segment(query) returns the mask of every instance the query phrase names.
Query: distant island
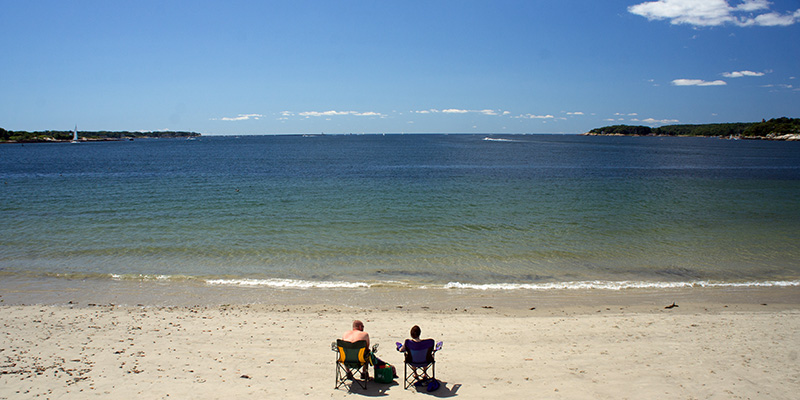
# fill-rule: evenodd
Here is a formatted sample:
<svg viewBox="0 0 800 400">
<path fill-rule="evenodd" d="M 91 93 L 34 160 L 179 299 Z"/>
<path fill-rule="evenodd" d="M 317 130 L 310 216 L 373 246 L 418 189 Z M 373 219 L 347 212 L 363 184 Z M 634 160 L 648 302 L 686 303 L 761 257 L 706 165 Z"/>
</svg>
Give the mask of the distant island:
<svg viewBox="0 0 800 400">
<path fill-rule="evenodd" d="M 202 136 L 201 134 L 193 132 L 171 131 L 142 132 L 120 131 L 78 131 L 79 141 L 109 141 L 132 140 L 138 138 L 190 138 Z M 62 142 L 70 142 L 73 138 L 73 131 L 37 131 L 33 132 L 21 131 L 10 131 L 0 128 L 0 143 L 39 143 Z"/>
<path fill-rule="evenodd" d="M 616 125 L 593 129 L 582 135 L 644 136 L 691 136 L 716 137 L 738 139 L 790 140 L 800 140 L 800 118 L 789 118 L 783 117 L 752 123 L 724 123 L 689 125 L 669 125 L 656 128 L 645 126 Z"/>
</svg>

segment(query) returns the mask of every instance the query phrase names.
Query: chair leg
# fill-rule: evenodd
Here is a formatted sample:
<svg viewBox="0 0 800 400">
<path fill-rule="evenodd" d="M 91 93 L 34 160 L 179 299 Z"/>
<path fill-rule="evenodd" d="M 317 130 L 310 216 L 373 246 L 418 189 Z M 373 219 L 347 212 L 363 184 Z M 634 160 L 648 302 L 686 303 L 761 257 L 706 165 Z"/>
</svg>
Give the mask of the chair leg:
<svg viewBox="0 0 800 400">
<path fill-rule="evenodd" d="M 367 388 L 367 380 L 363 380 L 363 381 L 356 379 L 355 374 L 361 373 L 363 367 L 359 367 L 354 370 L 342 364 L 337 361 L 336 368 L 336 380 L 335 389 L 337 389 L 341 386 L 347 384 L 348 379 L 357 384 L 362 388 L 366 390 Z"/>
<path fill-rule="evenodd" d="M 418 368 L 405 363 L 404 366 L 404 389 L 407 389 L 419 381 Z M 409 371 L 412 374 L 409 377 Z"/>
<path fill-rule="evenodd" d="M 404 363 L 404 389 L 407 389 L 411 386 L 418 382 L 433 379 L 435 379 L 435 362 L 433 362 L 424 367 L 417 367 Z M 409 376 L 409 369 L 410 369 L 412 376 Z"/>
</svg>

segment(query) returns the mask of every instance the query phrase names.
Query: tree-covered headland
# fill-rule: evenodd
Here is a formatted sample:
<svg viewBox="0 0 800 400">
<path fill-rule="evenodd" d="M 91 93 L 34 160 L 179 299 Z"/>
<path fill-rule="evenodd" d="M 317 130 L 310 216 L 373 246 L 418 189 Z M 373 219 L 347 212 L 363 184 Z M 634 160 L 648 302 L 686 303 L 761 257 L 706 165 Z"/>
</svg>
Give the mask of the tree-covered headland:
<svg viewBox="0 0 800 400">
<path fill-rule="evenodd" d="M 689 125 L 668 125 L 656 128 L 645 126 L 616 125 L 593 129 L 585 135 L 614 135 L 647 136 L 695 136 L 728 137 L 752 139 L 800 140 L 800 118 L 791 118 L 783 117 L 755 123 L 724 123 Z"/>
<path fill-rule="evenodd" d="M 103 141 L 128 140 L 138 138 L 185 138 L 202 136 L 201 134 L 193 132 L 171 131 L 143 132 L 121 131 L 78 131 L 79 140 L 84 141 Z M 0 142 L 20 142 L 24 143 L 37 142 L 58 142 L 71 141 L 73 137 L 73 131 L 37 131 L 33 132 L 23 131 L 10 131 L 0 128 Z"/>
</svg>

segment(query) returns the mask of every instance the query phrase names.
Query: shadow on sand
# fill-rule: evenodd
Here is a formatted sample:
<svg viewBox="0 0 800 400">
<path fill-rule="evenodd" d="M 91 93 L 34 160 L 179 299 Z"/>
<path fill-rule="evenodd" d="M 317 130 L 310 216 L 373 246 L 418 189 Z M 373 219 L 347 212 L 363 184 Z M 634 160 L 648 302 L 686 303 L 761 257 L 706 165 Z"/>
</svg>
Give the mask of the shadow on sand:
<svg viewBox="0 0 800 400">
<path fill-rule="evenodd" d="M 349 393 L 372 397 L 388 396 L 388 391 L 392 388 L 396 387 L 400 390 L 403 390 L 401 385 L 395 381 L 386 384 L 370 381 L 366 390 L 353 383 L 352 382 L 348 388 Z M 462 384 L 454 384 L 449 387 L 447 382 L 440 381 L 440 386 L 438 390 L 431 392 L 427 392 L 426 387 L 411 387 L 406 390 L 414 390 L 419 393 L 441 398 L 455 397 Z"/>
</svg>

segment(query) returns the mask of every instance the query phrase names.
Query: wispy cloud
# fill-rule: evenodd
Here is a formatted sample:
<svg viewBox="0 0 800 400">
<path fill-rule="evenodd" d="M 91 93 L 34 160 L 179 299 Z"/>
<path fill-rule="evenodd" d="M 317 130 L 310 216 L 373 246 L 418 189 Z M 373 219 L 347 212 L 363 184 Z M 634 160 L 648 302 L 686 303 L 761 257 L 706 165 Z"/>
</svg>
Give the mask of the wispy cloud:
<svg viewBox="0 0 800 400">
<path fill-rule="evenodd" d="M 721 86 L 728 84 L 724 81 L 720 80 L 710 81 L 706 81 L 698 79 L 676 79 L 672 81 L 672 85 L 679 86 Z"/>
<path fill-rule="evenodd" d="M 762 87 L 766 88 L 770 88 L 789 89 L 793 89 L 793 85 L 789 84 L 768 84 L 766 85 L 762 85 Z"/>
<path fill-rule="evenodd" d="M 321 117 L 344 116 L 356 116 L 381 117 L 385 116 L 381 113 L 370 111 L 365 112 L 351 111 L 340 111 L 331 110 L 327 111 L 306 111 L 298 113 L 296 115 L 309 118 L 312 117 Z M 281 113 L 283 117 L 286 117 L 294 115 L 293 113 L 285 111 Z"/>
<path fill-rule="evenodd" d="M 211 120 L 232 121 L 240 121 L 252 119 L 257 120 L 264 116 L 260 114 L 239 114 L 235 117 L 227 117 L 215 118 L 211 118 Z"/>
<path fill-rule="evenodd" d="M 744 0 L 736 6 L 731 6 L 727 0 L 659 0 L 645 2 L 628 7 L 629 12 L 646 18 L 650 20 L 668 20 L 673 24 L 685 24 L 697 26 L 718 26 L 726 24 L 732 24 L 738 26 L 788 26 L 800 21 L 800 9 L 792 12 L 782 13 L 770 10 L 771 4 L 768 0 Z"/>
<path fill-rule="evenodd" d="M 516 117 L 514 118 L 533 119 L 551 119 L 555 118 L 554 116 L 549 114 L 545 115 L 527 114 L 523 114 Z"/>
<path fill-rule="evenodd" d="M 643 124 L 650 125 L 657 125 L 674 124 L 680 122 L 679 120 L 675 119 L 661 119 L 648 118 L 644 119 L 633 119 L 630 121 L 645 123 Z"/>
<path fill-rule="evenodd" d="M 449 108 L 440 110 L 438 109 L 432 109 L 412 111 L 412 112 L 420 114 L 444 113 L 447 114 L 458 114 L 479 113 L 484 115 L 493 116 L 509 115 L 511 112 L 507 111 L 493 109 L 471 110 L 465 109 Z"/>
<path fill-rule="evenodd" d="M 766 74 L 762 72 L 756 72 L 744 70 L 744 71 L 725 72 L 722 75 L 727 78 L 733 78 L 746 77 L 744 76 L 751 77 L 758 77 L 763 76 Z"/>
<path fill-rule="evenodd" d="M 579 111 L 575 112 L 566 112 L 566 115 L 575 116 L 580 116 L 584 115 L 584 113 Z"/>
<path fill-rule="evenodd" d="M 463 114 L 471 112 L 469 110 L 459 109 L 454 109 L 450 108 L 452 109 L 446 109 L 442 110 L 443 113 L 454 114 Z"/>
</svg>

